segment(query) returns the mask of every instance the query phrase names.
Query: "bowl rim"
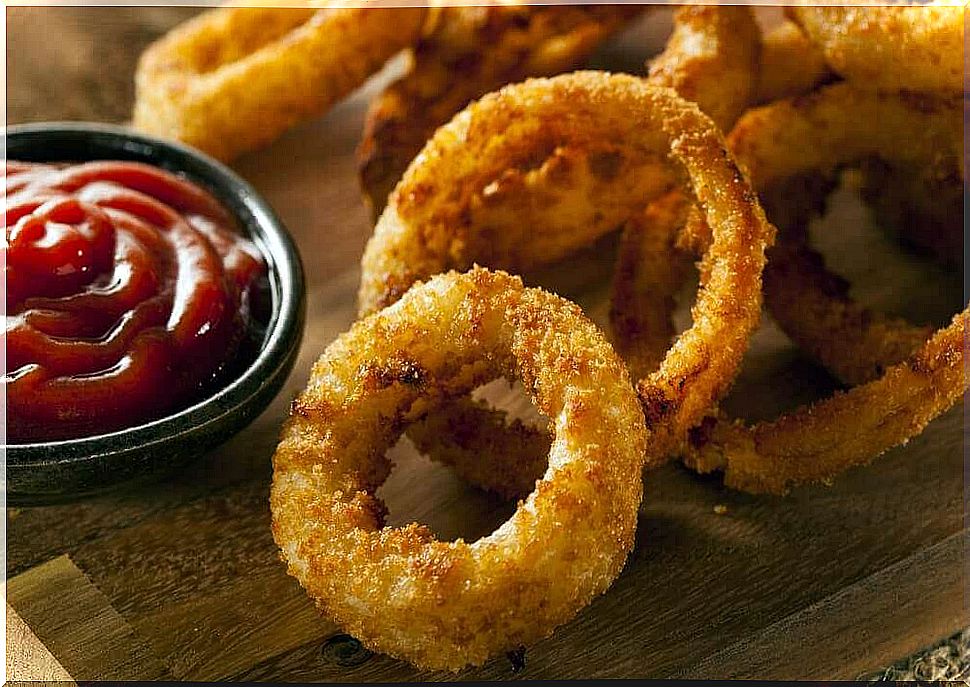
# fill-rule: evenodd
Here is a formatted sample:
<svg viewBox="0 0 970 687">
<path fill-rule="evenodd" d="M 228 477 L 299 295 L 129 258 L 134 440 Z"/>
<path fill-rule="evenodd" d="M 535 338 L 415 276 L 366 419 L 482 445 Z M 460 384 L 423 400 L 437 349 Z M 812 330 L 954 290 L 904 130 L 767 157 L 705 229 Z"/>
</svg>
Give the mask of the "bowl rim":
<svg viewBox="0 0 970 687">
<path fill-rule="evenodd" d="M 272 208 L 249 183 L 224 164 L 188 146 L 141 133 L 122 125 L 72 121 L 50 121 L 6 126 L 4 132 L 4 159 L 8 159 L 9 140 L 13 137 L 45 135 L 82 138 L 92 136 L 119 143 L 116 152 L 138 157 L 137 161 L 179 174 L 210 191 L 229 210 L 249 239 L 254 242 L 269 265 L 272 311 L 262 343 L 255 358 L 239 375 L 217 390 L 189 406 L 159 418 L 116 431 L 79 438 L 41 442 L 1 444 L 8 467 L 53 466 L 97 460 L 122 453 L 140 451 L 198 433 L 211 425 L 217 425 L 274 381 L 281 368 L 288 366 L 300 344 L 305 322 L 305 277 L 302 261 L 292 236 Z M 168 164 L 159 164 L 158 150 L 164 151 Z M 121 159 L 106 156 L 87 158 L 91 160 Z M 50 452 L 60 449 L 59 457 L 51 458 Z"/>
</svg>

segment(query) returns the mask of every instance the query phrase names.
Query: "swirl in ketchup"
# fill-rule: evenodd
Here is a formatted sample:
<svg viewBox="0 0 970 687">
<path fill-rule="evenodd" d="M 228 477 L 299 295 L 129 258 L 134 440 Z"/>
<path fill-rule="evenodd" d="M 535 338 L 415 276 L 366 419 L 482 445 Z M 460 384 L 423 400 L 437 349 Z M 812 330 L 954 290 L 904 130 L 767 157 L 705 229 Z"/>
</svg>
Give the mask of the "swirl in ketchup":
<svg viewBox="0 0 970 687">
<path fill-rule="evenodd" d="M 95 162 L 73 165 L 52 165 L 7 161 L 4 194 L 7 207 L 5 239 L 7 367 L 4 371 L 8 440 L 12 443 L 78 438 L 138 425 L 190 404 L 229 371 L 250 329 L 250 304 L 254 290 L 265 274 L 265 266 L 256 247 L 239 235 L 227 210 L 206 191 L 179 177 L 148 165 L 124 162 Z"/>
</svg>

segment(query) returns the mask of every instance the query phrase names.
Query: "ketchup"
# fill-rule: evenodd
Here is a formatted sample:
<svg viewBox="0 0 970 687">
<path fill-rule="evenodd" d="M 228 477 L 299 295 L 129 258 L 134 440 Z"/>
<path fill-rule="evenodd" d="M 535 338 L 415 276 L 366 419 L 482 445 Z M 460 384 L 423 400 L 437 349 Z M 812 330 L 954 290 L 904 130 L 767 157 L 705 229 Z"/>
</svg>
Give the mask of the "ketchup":
<svg viewBox="0 0 970 687">
<path fill-rule="evenodd" d="M 6 338 L 7 365 L 4 371 L 8 441 L 12 443 L 78 438 L 138 425 L 190 404 L 226 375 L 250 330 L 252 293 L 266 272 L 257 247 L 237 234 L 232 216 L 216 199 L 198 186 L 153 166 L 126 162 L 95 162 L 72 165 L 53 165 L 7 161 L 5 182 Z"/>
</svg>

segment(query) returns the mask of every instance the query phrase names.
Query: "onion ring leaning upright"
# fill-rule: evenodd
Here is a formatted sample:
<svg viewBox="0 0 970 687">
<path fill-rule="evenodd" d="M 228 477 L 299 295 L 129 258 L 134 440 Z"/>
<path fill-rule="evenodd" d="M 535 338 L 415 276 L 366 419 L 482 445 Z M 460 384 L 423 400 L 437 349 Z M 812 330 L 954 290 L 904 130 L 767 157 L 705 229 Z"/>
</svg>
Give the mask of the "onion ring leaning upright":
<svg viewBox="0 0 970 687">
<path fill-rule="evenodd" d="M 644 10 L 642 6 L 624 5 L 500 6 L 448 6 L 437 10 L 426 33 L 413 48 L 408 72 L 375 98 L 368 111 L 362 141 L 357 152 L 362 190 L 376 218 L 409 164 L 438 127 L 447 122 L 468 103 L 507 84 L 538 76 L 549 76 L 577 68 L 607 38 Z"/>
<path fill-rule="evenodd" d="M 782 493 L 793 485 L 830 480 L 849 467 L 864 463 L 921 432 L 927 423 L 956 403 L 969 386 L 963 369 L 968 309 L 918 347 L 913 336 L 925 330 L 862 308 L 847 297 L 844 288 L 831 288 L 840 281 L 798 237 L 781 241 L 771 252 L 765 275 L 768 308 L 787 334 L 846 378 L 869 382 L 818 403 L 795 410 L 774 421 L 754 425 L 713 419 L 692 433 L 686 461 L 701 472 L 722 470 L 727 485 L 748 491 Z M 837 84 L 805 97 L 779 102 L 750 112 L 740 120 L 728 141 L 759 189 L 767 190 L 789 178 L 810 173 L 830 176 L 843 167 L 876 155 L 896 164 L 930 166 L 945 158 L 953 161 L 964 176 L 962 99 L 958 96 L 902 95 L 859 90 L 848 84 Z M 874 338 L 889 343 L 873 346 Z M 832 346 L 833 335 L 843 346 Z"/>
<path fill-rule="evenodd" d="M 645 377 L 658 369 L 676 335 L 673 319 L 674 297 L 686 280 L 694 257 L 679 245 L 680 232 L 692 211 L 689 195 L 678 189 L 651 204 L 645 212 L 632 218 L 624 227 L 611 288 L 610 326 L 614 345 L 637 379 Z M 760 33 L 750 6 L 684 6 L 675 11 L 673 32 L 663 52 L 650 63 L 648 81 L 650 85 L 671 87 L 686 99 L 691 100 L 723 130 L 728 130 L 749 105 L 758 85 L 758 73 Z"/>
<path fill-rule="evenodd" d="M 367 646 L 426 668 L 455 670 L 544 638 L 606 589 L 618 575 L 633 544 L 642 487 L 641 478 L 645 441 L 643 419 L 625 367 L 601 334 L 576 305 L 539 289 L 525 289 L 518 278 L 477 268 L 465 274 L 447 273 L 409 291 L 397 304 L 361 320 L 329 346 L 314 367 L 309 386 L 294 403 L 275 456 L 271 504 L 274 534 L 290 570 L 328 615 Z M 472 543 L 438 541 L 427 527 L 416 524 L 394 529 L 383 525 L 386 509 L 374 493 L 391 472 L 386 454 L 406 425 L 437 405 L 500 374 L 520 377 L 540 410 L 554 421 L 555 433 L 545 474 L 512 517 L 492 534 Z"/>
<path fill-rule="evenodd" d="M 754 96 L 758 81 L 758 68 L 761 49 L 760 31 L 751 8 L 744 6 L 684 6 L 675 10 L 673 30 L 663 52 L 650 63 L 648 80 L 652 85 L 672 87 L 681 97 L 693 102 L 723 130 L 728 130 L 748 106 Z"/>
<path fill-rule="evenodd" d="M 705 256 L 702 283 L 694 310 L 694 326 L 678 339 L 657 372 L 639 383 L 651 435 L 647 461 L 655 466 L 667 457 L 669 443 L 678 443 L 730 386 L 750 334 L 759 321 L 764 250 L 774 235 L 751 188 L 725 149 L 723 138 L 708 117 L 669 89 L 653 87 L 634 77 L 593 72 L 581 72 L 510 86 L 475 103 L 438 131 L 414 162 L 392 195 L 364 254 L 359 298 L 362 315 L 396 301 L 413 283 L 448 269 L 466 269 L 475 263 L 522 272 L 563 257 L 617 227 L 674 188 L 685 188 L 717 234 Z M 478 459 L 477 452 L 456 450 L 450 460 L 468 463 Z M 475 425 L 495 426 L 484 420 Z"/>
<path fill-rule="evenodd" d="M 136 96 L 133 117 L 135 127 L 149 133 L 181 141 L 225 161 L 271 142 L 291 126 L 323 112 L 354 90 L 396 53 L 417 39 L 427 10 L 420 8 L 343 8 L 330 10 L 244 6 L 214 9 L 189 20 L 149 47 L 140 59 L 135 78 Z"/>
<path fill-rule="evenodd" d="M 798 24 L 798 30 L 839 76 L 857 88 L 907 94 L 924 93 L 963 95 L 966 91 L 964 69 L 966 6 L 948 6 L 941 2 L 929 2 L 918 6 L 790 7 L 787 14 Z M 962 268 L 964 231 L 962 212 L 964 185 L 955 169 L 942 169 L 937 165 L 922 167 L 887 166 L 882 160 L 875 165 L 865 162 L 861 168 L 863 183 L 862 194 L 876 212 L 880 225 L 894 232 L 906 243 L 922 252 L 930 254 L 948 267 Z M 805 69 L 789 63 L 771 71 L 777 74 L 783 67 L 800 80 Z M 811 64 L 813 60 L 805 49 L 799 51 L 805 54 L 800 63 Z M 783 95 L 797 95 L 798 90 Z"/>
</svg>

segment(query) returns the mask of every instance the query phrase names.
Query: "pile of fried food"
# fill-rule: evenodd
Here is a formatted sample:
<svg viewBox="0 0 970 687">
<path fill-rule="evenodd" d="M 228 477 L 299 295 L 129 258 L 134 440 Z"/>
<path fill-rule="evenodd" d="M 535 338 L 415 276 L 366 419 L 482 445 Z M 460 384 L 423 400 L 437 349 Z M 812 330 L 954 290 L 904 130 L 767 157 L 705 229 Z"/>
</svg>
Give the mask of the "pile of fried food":
<svg viewBox="0 0 970 687">
<path fill-rule="evenodd" d="M 325 350 L 286 422 L 274 461 L 272 527 L 290 571 L 326 613 L 369 647 L 429 668 L 456 670 L 543 639 L 611 585 L 633 546 L 643 471 L 678 457 L 697 472 L 721 471 L 729 488 L 782 495 L 794 485 L 826 481 L 914 437 L 963 396 L 967 310 L 938 331 L 864 308 L 809 243 L 808 221 L 820 213 L 840 171 L 857 167 L 878 217 L 944 264 L 962 259 L 964 7 L 927 6 L 791 7 L 784 23 L 766 31 L 746 6 L 680 7 L 666 49 L 641 75 L 578 71 L 594 50 L 645 11 L 639 6 L 450 7 L 424 10 L 224 8 L 204 13 L 150 47 L 138 67 L 135 125 L 149 132 L 180 139 L 224 160 L 255 148 L 339 101 L 402 49 L 409 53 L 408 68 L 372 103 L 359 153 L 363 191 L 379 219 L 362 261 L 358 322 Z M 473 543 L 438 541 L 426 526 L 386 527 L 386 508 L 374 494 L 392 470 L 384 452 L 405 432 L 431 458 L 452 465 L 468 482 L 519 501 L 515 514 L 495 532 Z M 846 390 L 769 422 L 750 423 L 720 412 L 764 305 L 786 334 L 847 386 Z M 616 229 L 622 231 L 610 313 L 612 345 L 575 303 L 524 285 L 518 276 L 570 255 Z M 518 379 L 550 425 L 542 430 L 512 419 L 469 394 L 497 376 Z M 672 320 L 674 298 L 696 260 L 701 279 L 689 329 L 678 334 Z"/>
</svg>

